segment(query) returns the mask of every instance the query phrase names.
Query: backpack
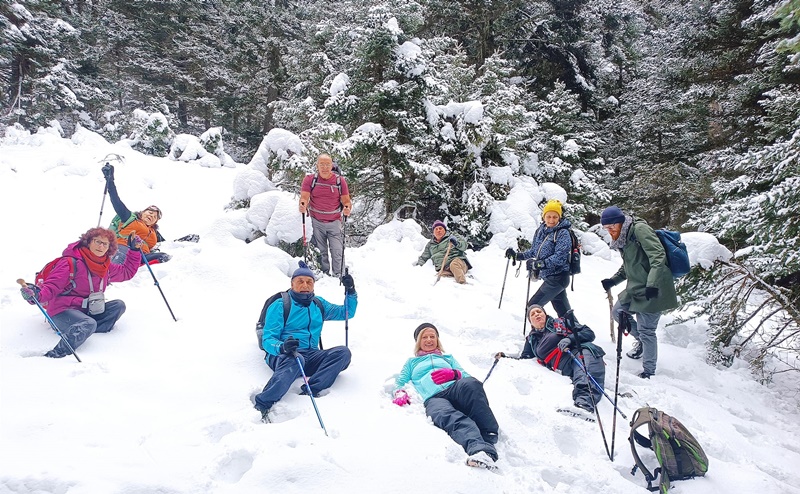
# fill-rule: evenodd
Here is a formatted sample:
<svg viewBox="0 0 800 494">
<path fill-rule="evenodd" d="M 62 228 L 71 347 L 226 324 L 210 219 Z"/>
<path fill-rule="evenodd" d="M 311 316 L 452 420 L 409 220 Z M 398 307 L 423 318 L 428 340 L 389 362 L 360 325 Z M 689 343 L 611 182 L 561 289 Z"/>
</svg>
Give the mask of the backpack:
<svg viewBox="0 0 800 494">
<path fill-rule="evenodd" d="M 259 349 L 266 351 L 263 347 L 263 329 L 265 322 L 266 313 L 270 305 L 279 299 L 282 299 L 283 305 L 283 317 L 284 325 L 286 324 L 291 308 L 290 296 L 287 289 L 286 291 L 279 292 L 269 297 L 265 302 L 262 308 L 256 327 L 256 332 L 258 340 Z M 317 306 L 321 312 L 324 321 L 325 316 L 325 310 L 321 301 L 315 296 L 312 300 Z M 322 343 L 320 338 L 320 349 L 322 349 Z"/>
<path fill-rule="evenodd" d="M 122 238 L 119 232 L 130 224 L 138 218 L 135 214 L 131 214 L 131 216 L 127 220 L 123 222 L 119 215 L 115 215 L 110 225 L 109 224 L 109 229 L 115 233 L 118 238 Z"/>
<path fill-rule="evenodd" d="M 59 295 L 66 295 L 76 287 L 76 283 L 74 279 L 76 268 L 76 258 L 68 256 L 62 256 L 64 257 L 59 257 L 49 262 L 39 271 L 35 275 L 35 285 L 41 289 L 44 282 L 52 271 L 56 264 L 62 259 L 67 259 L 69 264 L 69 276 L 70 286 L 63 292 Z M 42 307 L 46 307 L 47 303 L 45 302 L 41 302 Z"/>
<path fill-rule="evenodd" d="M 667 264 L 672 274 L 673 278 L 678 278 L 684 276 L 691 270 L 691 266 L 686 245 L 681 240 L 680 232 L 664 229 L 658 229 L 653 231 L 655 232 L 665 251 Z M 640 245 L 635 235 L 631 238 Z"/>
<path fill-rule="evenodd" d="M 338 190 L 340 196 L 342 195 L 341 178 L 341 174 L 339 173 L 334 173 L 336 176 L 336 186 Z M 319 178 L 319 174 L 315 173 L 312 180 L 311 185 L 311 191 L 314 191 L 313 190 L 316 185 Z"/>
<path fill-rule="evenodd" d="M 572 277 L 571 283 L 572 285 L 571 290 L 574 291 L 574 275 L 581 273 L 581 253 L 579 241 L 572 228 L 560 228 L 563 230 L 567 230 L 570 236 L 571 242 L 571 247 L 569 257 L 568 259 L 569 273 Z M 554 234 L 554 244 L 556 239 Z"/>
<path fill-rule="evenodd" d="M 681 422 L 669 415 L 652 407 L 642 407 L 633 414 L 631 422 L 631 430 L 629 440 L 635 464 L 630 474 L 635 475 L 637 468 L 641 470 L 648 483 L 647 490 L 654 492 L 659 491 L 663 494 L 667 493 L 671 480 L 682 480 L 705 475 L 708 469 L 708 458 L 694 437 Z M 636 450 L 636 443 L 651 450 L 655 453 L 659 466 L 651 473 L 644 465 Z M 646 424 L 648 430 L 647 437 L 637 432 L 637 428 Z M 655 487 L 651 485 L 660 476 L 659 485 Z"/>
</svg>

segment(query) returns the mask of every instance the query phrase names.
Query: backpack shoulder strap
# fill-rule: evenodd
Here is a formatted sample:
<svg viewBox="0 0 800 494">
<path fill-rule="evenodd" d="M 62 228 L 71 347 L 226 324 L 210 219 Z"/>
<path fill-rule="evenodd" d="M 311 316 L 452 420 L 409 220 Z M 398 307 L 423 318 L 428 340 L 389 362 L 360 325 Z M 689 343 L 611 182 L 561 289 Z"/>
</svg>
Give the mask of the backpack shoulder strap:
<svg viewBox="0 0 800 494">
<path fill-rule="evenodd" d="M 312 300 L 317 306 L 319 309 L 321 313 L 323 321 L 325 320 L 325 310 L 324 306 L 319 298 L 315 296 Z"/>
<path fill-rule="evenodd" d="M 290 297 L 288 290 L 280 293 L 282 299 L 283 307 L 283 316 L 284 326 L 286 325 L 291 308 L 291 304 Z"/>
<path fill-rule="evenodd" d="M 310 189 L 312 192 L 315 187 L 319 178 L 318 172 L 317 174 L 316 172 L 313 176 L 310 188 Z"/>
<path fill-rule="evenodd" d="M 636 463 L 630 473 L 634 476 L 637 468 L 641 470 L 648 484 L 648 490 L 653 491 L 658 490 L 658 487 L 653 488 L 652 483 L 655 479 L 655 475 L 648 470 L 642 461 L 636 449 L 636 442 L 645 447 L 652 448 L 650 438 L 646 438 L 636 431 L 641 425 L 647 425 L 649 434 L 652 415 L 658 411 L 650 407 L 642 407 L 633 414 L 630 425 L 629 441 L 633 458 Z"/>
</svg>

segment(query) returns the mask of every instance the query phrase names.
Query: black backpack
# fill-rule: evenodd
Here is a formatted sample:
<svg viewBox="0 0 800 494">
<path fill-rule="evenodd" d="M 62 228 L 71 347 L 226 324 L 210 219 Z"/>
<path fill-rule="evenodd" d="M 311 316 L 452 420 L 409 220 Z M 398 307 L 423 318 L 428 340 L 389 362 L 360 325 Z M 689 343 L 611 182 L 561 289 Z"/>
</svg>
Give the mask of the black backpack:
<svg viewBox="0 0 800 494">
<path fill-rule="evenodd" d="M 256 332 L 258 340 L 258 344 L 260 349 L 265 351 L 263 347 L 263 329 L 265 322 L 266 313 L 270 305 L 271 305 L 279 299 L 282 299 L 283 305 L 283 317 L 284 325 L 286 324 L 291 308 L 291 302 L 288 290 L 279 292 L 269 297 L 265 302 L 262 308 L 256 327 Z M 315 296 L 312 300 L 318 307 L 321 310 L 323 321 L 325 317 L 325 310 L 321 301 Z M 320 349 L 322 349 L 322 342 L 320 337 Z"/>
<path fill-rule="evenodd" d="M 571 283 L 572 285 L 571 290 L 574 291 L 574 275 L 581 273 L 581 253 L 579 241 L 572 228 L 563 227 L 559 230 L 566 230 L 570 234 L 571 246 L 568 261 L 569 269 L 569 273 L 572 277 Z M 556 239 L 554 234 L 553 240 L 555 244 Z"/>
<path fill-rule="evenodd" d="M 667 494 L 671 480 L 682 480 L 705 475 L 708 469 L 708 458 L 697 441 L 681 422 L 669 415 L 652 407 L 642 407 L 633 414 L 629 439 L 635 464 L 630 474 L 635 475 L 637 469 L 641 469 L 648 483 L 647 490 Z M 655 452 L 659 466 L 651 473 L 644 465 L 636 450 L 636 443 Z M 647 437 L 637 432 L 638 427 L 647 425 Z M 659 486 L 653 486 L 652 483 L 658 479 L 660 474 Z"/>
</svg>

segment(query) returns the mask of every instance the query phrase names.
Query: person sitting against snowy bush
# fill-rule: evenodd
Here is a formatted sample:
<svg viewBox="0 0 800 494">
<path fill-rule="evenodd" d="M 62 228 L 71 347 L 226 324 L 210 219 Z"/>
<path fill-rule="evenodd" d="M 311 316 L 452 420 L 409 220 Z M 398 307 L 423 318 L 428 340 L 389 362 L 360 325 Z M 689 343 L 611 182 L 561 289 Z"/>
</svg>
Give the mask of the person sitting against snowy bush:
<svg viewBox="0 0 800 494">
<path fill-rule="evenodd" d="M 603 388 L 605 375 L 604 350 L 592 342 L 595 338 L 594 332 L 587 326 L 581 324 L 575 320 L 571 310 L 564 318 L 554 318 L 546 314 L 543 306 L 534 304 L 529 307 L 529 318 L 532 328 L 531 332 L 527 335 L 522 353 L 517 357 L 512 357 L 502 352 L 496 353 L 495 358 L 507 357 L 521 359 L 536 359 L 540 364 L 571 378 L 573 383 L 573 399 L 575 406 L 593 413 L 600 400 L 603 394 L 587 379 L 586 372 L 574 362 L 573 357 L 578 358 L 598 384 Z M 573 355 L 568 355 L 567 350 Z"/>
<path fill-rule="evenodd" d="M 286 394 L 294 381 L 302 375 L 297 359 L 302 363 L 308 382 L 300 387 L 300 393 L 315 396 L 332 386 L 338 375 L 349 366 L 352 352 L 345 346 L 338 346 L 324 350 L 320 349 L 320 337 L 324 320 L 342 320 L 355 316 L 358 301 L 353 278 L 349 273 L 342 276 L 341 281 L 345 288 L 345 302 L 347 306 L 331 304 L 321 297 L 315 297 L 314 290 L 315 280 L 313 272 L 301 260 L 291 279 L 291 287 L 288 292 L 291 304 L 288 316 L 284 319 L 283 298 L 279 297 L 266 310 L 262 339 L 262 345 L 267 354 L 266 363 L 274 372 L 262 392 L 254 396 L 254 407 L 261 413 L 262 421 L 269 422 L 268 413 L 272 406 Z"/>
<path fill-rule="evenodd" d="M 433 224 L 433 237 L 425 247 L 416 264 L 423 265 L 430 258 L 437 272 L 439 272 L 444 264 L 443 276 L 451 276 L 455 278 L 456 282 L 462 284 L 466 283 L 466 272 L 472 267 L 468 260 L 465 252 L 468 246 L 465 240 L 453 234 L 447 234 L 447 228 L 442 221 L 436 220 Z"/>
<path fill-rule="evenodd" d="M 563 317 L 571 308 L 567 295 L 567 289 L 570 280 L 569 265 L 572 247 L 572 243 L 569 231 L 571 224 L 568 219 L 562 217 L 563 212 L 561 202 L 554 199 L 547 202 L 542 211 L 543 221 L 535 232 L 530 249 L 524 252 L 516 252 L 510 248 L 506 250 L 506 257 L 520 261 L 527 260 L 528 271 L 533 273 L 533 279 L 542 279 L 543 283 L 529 301 L 528 305 L 544 305 L 550 302 L 555 310 L 559 317 Z"/>
<path fill-rule="evenodd" d="M 120 199 L 114 181 L 114 167 L 110 164 L 105 164 L 102 169 L 103 174 L 106 179 L 108 193 L 117 217 L 112 223 L 111 230 L 116 232 L 116 242 L 118 246 L 117 254 L 112 258 L 112 263 L 121 264 L 125 262 L 128 236 L 132 234 L 142 239 L 142 262 L 153 264 L 167 262 L 171 257 L 167 254 L 157 251 L 156 244 L 164 240 L 158 231 L 157 221 L 162 218 L 162 212 L 157 206 L 151 205 L 142 211 L 136 212 L 130 211 Z"/>
<path fill-rule="evenodd" d="M 414 332 L 415 345 L 413 357 L 407 360 L 396 380 L 393 402 L 401 407 L 412 401 L 403 387 L 411 383 L 424 402 L 426 413 L 437 427 L 446 431 L 451 438 L 462 447 L 469 456 L 465 462 L 470 466 L 494 469 L 498 456 L 495 444 L 498 439 L 498 423 L 491 409 L 482 383 L 467 373 L 452 355 L 445 354 L 439 338 L 439 330 L 431 323 L 422 323 Z"/>
<path fill-rule="evenodd" d="M 39 287 L 29 284 L 21 289 L 22 295 L 31 305 L 35 304 L 34 298 L 42 304 L 71 347 L 76 350 L 91 334 L 109 332 L 127 308 L 122 300 L 105 301 L 104 292 L 110 282 L 120 282 L 130 280 L 136 274 L 141 261 L 141 239 L 132 235 L 127 240 L 128 251 L 123 265 L 114 264 L 109 261 L 117 251 L 115 232 L 98 226 L 89 230 L 81 236 L 79 241 L 69 244 L 50 272 Z M 63 338 L 54 348 L 46 353 L 47 357 L 60 358 L 72 353 Z"/>
</svg>

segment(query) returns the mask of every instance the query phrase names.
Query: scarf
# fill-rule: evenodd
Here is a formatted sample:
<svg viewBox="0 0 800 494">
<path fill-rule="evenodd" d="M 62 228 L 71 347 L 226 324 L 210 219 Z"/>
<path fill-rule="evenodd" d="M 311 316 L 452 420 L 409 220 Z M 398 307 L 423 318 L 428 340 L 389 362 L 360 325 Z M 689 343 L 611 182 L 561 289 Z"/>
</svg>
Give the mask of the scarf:
<svg viewBox="0 0 800 494">
<path fill-rule="evenodd" d="M 622 226 L 619 237 L 611 242 L 609 246 L 611 248 L 617 250 L 621 252 L 627 242 L 627 235 L 629 230 L 633 223 L 633 217 L 629 215 L 625 215 L 625 220 Z"/>
<path fill-rule="evenodd" d="M 106 255 L 99 257 L 90 251 L 89 247 L 81 247 L 79 250 L 83 259 L 91 273 L 103 279 L 107 276 L 108 271 L 110 264 L 110 258 Z"/>
<path fill-rule="evenodd" d="M 304 293 L 300 293 L 293 290 L 289 290 L 289 293 L 292 299 L 300 305 L 304 307 L 308 307 L 311 303 L 311 302 L 314 297 L 314 292 Z"/>
<path fill-rule="evenodd" d="M 442 353 L 439 349 L 435 349 L 431 351 L 418 350 L 420 351 L 417 352 L 417 356 L 422 356 L 434 354 L 438 355 L 442 355 Z"/>
</svg>

